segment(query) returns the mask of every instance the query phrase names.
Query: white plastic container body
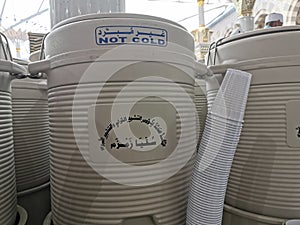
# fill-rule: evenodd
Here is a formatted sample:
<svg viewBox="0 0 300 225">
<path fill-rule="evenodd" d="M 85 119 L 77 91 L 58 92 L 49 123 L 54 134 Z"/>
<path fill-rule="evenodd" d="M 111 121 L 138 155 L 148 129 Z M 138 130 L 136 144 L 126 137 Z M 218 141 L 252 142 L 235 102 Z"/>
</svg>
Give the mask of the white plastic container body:
<svg viewBox="0 0 300 225">
<path fill-rule="evenodd" d="M 196 79 L 195 86 L 195 104 L 197 112 L 197 120 L 198 126 L 196 130 L 197 131 L 197 135 L 196 135 L 198 139 L 197 142 L 197 146 L 199 145 L 202 134 L 204 129 L 207 112 L 207 99 L 206 94 L 207 96 L 206 89 L 206 84 L 205 80 Z"/>
<path fill-rule="evenodd" d="M 17 188 L 18 192 L 33 188 L 48 182 L 50 178 L 50 170 L 49 165 L 50 161 L 49 154 L 49 128 L 48 113 L 47 90 L 46 80 L 39 81 L 41 80 L 21 79 L 23 80 L 16 80 L 12 82 L 12 96 L 14 144 Z"/>
<path fill-rule="evenodd" d="M 253 74 L 241 137 L 233 163 L 227 189 L 225 203 L 243 211 L 273 218 L 291 219 L 299 217 L 300 211 L 300 201 L 297 190 L 300 183 L 300 170 L 295 166 L 300 159 L 298 152 L 300 148 L 299 128 L 300 80 L 299 76 L 300 62 L 300 56 L 296 53 L 300 49 L 289 46 L 300 36 L 300 32 L 295 27 L 287 28 L 275 29 L 278 33 L 262 34 L 259 30 L 256 37 L 254 32 L 246 38 L 224 43 L 218 50 L 218 55 L 221 65 L 212 66 L 212 70 L 216 73 L 224 71 L 225 68 L 232 68 L 244 70 Z M 207 88 L 208 96 L 215 92 L 218 85 L 210 84 Z M 262 50 L 260 40 L 267 46 L 274 46 Z M 232 60 L 236 63 L 226 64 Z"/>
<path fill-rule="evenodd" d="M 294 203 L 298 197 L 294 191 L 300 181 L 300 172 L 293 165 L 300 159 L 296 150 L 300 148 L 299 144 L 297 128 L 299 122 L 297 118 L 298 112 L 300 80 L 298 76 L 298 71 L 300 68 L 300 57 L 290 57 L 288 61 L 283 61 L 287 58 L 281 58 L 281 64 L 277 61 L 269 62 L 270 68 L 266 61 L 259 64 L 259 59 L 245 70 L 253 74 L 253 79 L 251 84 L 241 137 L 233 163 L 229 180 L 226 197 L 226 203 L 231 206 L 250 212 L 266 216 L 288 219 L 292 219 L 299 215 L 300 205 Z M 236 66 L 239 68 L 244 68 L 248 66 L 242 67 Z"/>
<path fill-rule="evenodd" d="M 196 139 L 194 93 L 195 58 L 193 52 L 193 38 L 180 26 L 170 21 L 150 16 L 116 14 L 114 15 L 91 15 L 62 22 L 46 37 L 45 52 L 48 59 L 40 63 L 33 63 L 29 65 L 30 72 L 47 72 L 49 90 L 48 94 L 50 117 L 51 175 L 52 216 L 54 225 L 106 224 L 115 224 L 176 225 L 185 224 L 185 215 L 189 182 L 196 146 Z M 144 118 L 153 118 L 155 114 L 165 119 L 167 127 L 168 145 L 164 151 L 151 151 L 141 154 L 128 148 L 121 151 L 109 150 L 114 157 L 127 164 L 138 165 L 140 169 L 128 172 L 120 164 L 113 161 L 99 162 L 100 158 L 94 151 L 99 145 L 99 136 L 105 127 L 114 122 L 111 118 L 112 107 L 125 106 L 133 103 L 139 99 L 132 109 L 134 114 Z M 167 158 L 174 151 L 178 154 L 167 167 L 148 168 Z M 173 176 L 158 182 L 154 181 L 171 172 L 175 171 Z M 110 43 L 123 35 L 127 35 L 123 43 Z M 145 131 L 138 126 L 132 129 L 140 135 Z M 105 164 L 105 175 L 97 173 Z M 112 35 L 112 32 L 119 36 L 112 36 L 105 40 L 106 35 Z M 98 126 L 96 132 L 92 129 L 95 122 Z M 175 150 L 177 143 L 181 143 L 181 147 Z M 105 35 L 98 38 L 100 31 Z M 137 36 L 141 42 L 135 43 Z M 152 39 L 149 45 L 146 38 Z M 205 66 L 200 66 L 202 70 L 206 70 Z M 102 116 L 93 117 L 93 113 Z M 184 163 L 182 159 L 188 159 Z"/>
</svg>

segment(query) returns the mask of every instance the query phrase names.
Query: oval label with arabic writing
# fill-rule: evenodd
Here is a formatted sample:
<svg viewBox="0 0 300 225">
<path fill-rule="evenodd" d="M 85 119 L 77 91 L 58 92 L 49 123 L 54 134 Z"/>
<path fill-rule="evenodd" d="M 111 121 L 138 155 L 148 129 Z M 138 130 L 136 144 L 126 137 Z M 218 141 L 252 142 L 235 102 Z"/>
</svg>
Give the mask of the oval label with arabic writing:
<svg viewBox="0 0 300 225">
<path fill-rule="evenodd" d="M 137 102 L 131 110 L 129 115 L 120 113 L 115 119 L 111 119 L 111 104 L 100 104 L 91 106 L 89 110 L 89 128 L 96 124 L 96 130 L 89 129 L 89 138 L 90 154 L 92 161 L 96 163 L 101 156 L 101 152 L 106 151 L 115 158 L 125 163 L 150 162 L 156 163 L 158 160 L 162 160 L 168 157 L 173 152 L 177 145 L 176 128 L 178 124 L 176 122 L 176 110 L 173 105 L 167 102 L 160 102 L 153 103 Z M 121 108 L 122 104 L 118 102 L 118 106 Z"/>
<path fill-rule="evenodd" d="M 168 34 L 167 30 L 160 28 L 140 26 L 127 26 L 120 25 L 116 26 L 100 26 L 95 29 L 95 36 L 97 45 L 110 45 L 127 44 L 150 45 L 163 47 L 167 46 L 168 40 Z"/>
</svg>

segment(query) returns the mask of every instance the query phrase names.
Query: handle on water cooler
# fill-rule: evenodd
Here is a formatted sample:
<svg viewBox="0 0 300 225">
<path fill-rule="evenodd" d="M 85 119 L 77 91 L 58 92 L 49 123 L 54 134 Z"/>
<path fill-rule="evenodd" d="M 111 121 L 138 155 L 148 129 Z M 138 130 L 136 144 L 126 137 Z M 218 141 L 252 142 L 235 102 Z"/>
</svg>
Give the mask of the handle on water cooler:
<svg viewBox="0 0 300 225">
<path fill-rule="evenodd" d="M 213 74 L 222 74 L 224 77 L 228 68 L 229 69 L 235 68 L 234 66 L 230 64 L 227 64 L 225 65 L 209 66 L 207 67 L 211 70 Z"/>
<path fill-rule="evenodd" d="M 207 91 L 212 91 L 212 90 L 217 91 L 220 87 L 221 84 L 228 69 L 236 68 L 232 65 L 226 64 L 226 65 L 208 66 L 208 69 L 212 72 L 213 76 L 211 76 L 208 80 L 207 78 L 206 85 Z M 209 101 L 210 101 L 209 105 L 210 107 L 214 100 L 214 98 L 217 96 L 213 96 L 217 94 L 216 91 L 212 96 L 212 92 L 211 92 Z"/>
<path fill-rule="evenodd" d="M 8 72 L 15 78 L 21 79 L 26 77 L 27 72 L 25 68 L 22 66 L 12 61 L 12 55 L 10 49 L 8 40 L 6 36 L 1 32 L 0 33 L 0 43 L 5 59 L 0 59 L 0 66 L 1 64 L 0 71 L 3 72 Z"/>
<path fill-rule="evenodd" d="M 12 61 L 5 60 L 1 60 L 0 58 L 0 66 L 1 64 L 0 71 L 3 72 L 8 72 L 12 74 L 12 76 L 13 76 L 20 79 L 23 78 L 25 78 L 27 73 L 26 69 L 22 66 Z"/>
<path fill-rule="evenodd" d="M 17 205 L 17 211 L 19 215 L 19 218 L 18 225 L 26 225 L 28 218 L 28 214 L 26 210 L 22 207 L 19 205 Z"/>
<path fill-rule="evenodd" d="M 43 60 L 34 62 L 30 62 L 28 66 L 28 70 L 30 74 L 29 77 L 33 79 L 38 79 L 43 77 L 43 74 L 40 73 L 48 71 L 51 67 L 51 63 L 50 60 L 46 59 L 47 60 Z"/>
<path fill-rule="evenodd" d="M 209 77 L 212 77 L 214 74 L 212 70 L 206 66 L 201 63 L 197 62 L 195 64 L 196 78 L 201 79 L 205 79 Z"/>
</svg>

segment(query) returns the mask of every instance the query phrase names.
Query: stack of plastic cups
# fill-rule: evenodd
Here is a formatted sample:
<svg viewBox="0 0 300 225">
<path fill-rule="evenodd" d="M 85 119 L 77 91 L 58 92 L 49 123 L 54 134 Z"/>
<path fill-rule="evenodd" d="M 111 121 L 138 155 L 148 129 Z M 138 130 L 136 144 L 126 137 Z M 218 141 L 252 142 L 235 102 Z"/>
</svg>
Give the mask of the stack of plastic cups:
<svg viewBox="0 0 300 225">
<path fill-rule="evenodd" d="M 190 190 L 187 214 L 187 225 L 221 225 L 226 188 L 233 158 L 239 141 L 248 94 L 251 78 L 251 74 L 245 72 L 229 69 L 219 90 L 217 96 L 207 117 L 206 123 L 193 173 Z"/>
</svg>

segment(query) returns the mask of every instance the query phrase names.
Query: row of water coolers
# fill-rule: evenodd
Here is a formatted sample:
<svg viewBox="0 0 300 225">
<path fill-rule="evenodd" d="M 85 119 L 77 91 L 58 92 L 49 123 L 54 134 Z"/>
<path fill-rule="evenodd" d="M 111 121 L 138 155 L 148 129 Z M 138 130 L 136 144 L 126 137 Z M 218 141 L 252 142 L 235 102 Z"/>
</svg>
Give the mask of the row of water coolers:
<svg viewBox="0 0 300 225">
<path fill-rule="evenodd" d="M 216 125 L 211 140 L 212 146 L 220 140 L 228 146 L 233 142 L 239 142 L 228 181 L 223 217 L 223 225 L 249 224 L 254 225 L 297 225 L 300 211 L 300 168 L 298 164 L 300 156 L 300 117 L 300 78 L 298 74 L 300 67 L 298 51 L 291 42 L 296 41 L 300 31 L 297 27 L 275 29 L 271 32 L 256 32 L 225 40 L 215 45 L 209 56 L 209 63 L 214 74 L 205 80 L 195 79 L 195 74 L 204 75 L 208 72 L 206 66 L 195 63 L 193 39 L 183 27 L 171 21 L 149 16 L 125 14 L 81 16 L 64 21 L 55 26 L 45 40 L 45 60 L 29 63 L 29 72 L 24 67 L 12 62 L 7 47 L 3 47 L 3 59 L 0 63 L 0 132 L 0 224 L 37 225 L 43 224 L 68 225 L 97 224 L 110 225 L 198 225 L 196 213 L 192 210 L 187 214 L 190 220 L 186 220 L 186 215 L 191 176 L 196 159 L 197 149 L 204 145 L 200 140 L 201 135 L 209 132 L 208 128 Z M 204 128 L 208 107 L 208 116 L 227 68 L 245 70 L 253 75 L 240 139 L 221 139 L 233 130 L 231 123 L 226 124 L 225 134 L 221 123 L 209 117 Z M 48 80 L 22 78 L 29 74 L 45 73 Z M 205 209 L 207 203 L 200 200 L 188 205 Z M 231 99 L 239 99 L 240 93 L 230 86 L 233 94 Z M 238 114 L 231 105 L 225 105 L 234 116 Z M 193 180 L 193 187 L 202 185 L 203 180 Z M 261 51 L 257 50 L 270 45 L 270 36 L 274 47 Z M 211 196 L 215 190 L 206 190 L 202 195 Z M 51 214 L 50 207 L 49 176 L 51 176 Z M 241 90 L 242 83 L 236 83 L 236 90 Z M 2 37 L 2 46 L 7 46 L 6 41 Z M 212 180 L 222 176 L 212 174 Z M 217 169 L 222 168 L 221 164 L 212 166 Z M 206 155 L 211 153 L 212 149 L 206 149 Z M 212 222 L 214 218 L 202 218 Z M 119 35 L 127 35 L 120 39 Z"/>
<path fill-rule="evenodd" d="M 20 225 L 33 224 L 41 224 L 44 218 L 50 210 L 50 189 L 49 146 L 49 124 L 48 113 L 47 90 L 46 80 L 32 80 L 24 77 L 28 74 L 27 67 L 28 62 L 21 60 L 13 60 L 5 36 L 1 34 L 0 89 L 0 195 L 0 224 L 5 224 L 9 225 L 16 224 Z"/>
</svg>

